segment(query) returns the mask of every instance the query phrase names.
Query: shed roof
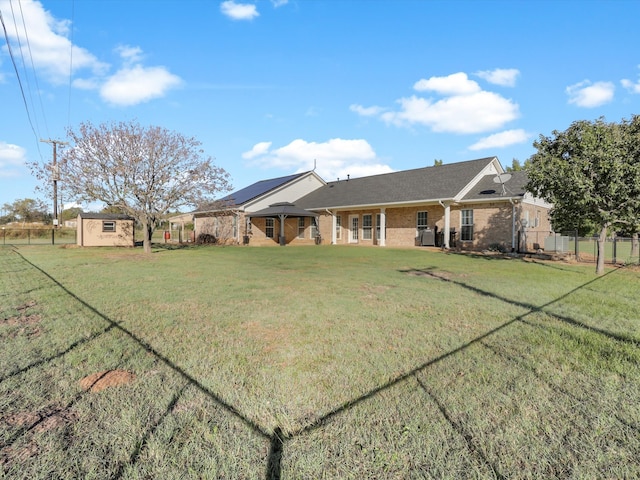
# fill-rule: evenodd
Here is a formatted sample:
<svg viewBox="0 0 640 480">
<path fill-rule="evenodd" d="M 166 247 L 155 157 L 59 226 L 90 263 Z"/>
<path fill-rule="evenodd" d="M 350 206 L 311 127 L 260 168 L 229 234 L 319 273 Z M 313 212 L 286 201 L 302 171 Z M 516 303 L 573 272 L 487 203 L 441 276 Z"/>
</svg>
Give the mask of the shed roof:
<svg viewBox="0 0 640 480">
<path fill-rule="evenodd" d="M 338 208 L 342 207 L 393 204 L 423 201 L 436 201 L 442 199 L 451 199 L 459 195 L 496 157 L 487 157 L 481 159 L 383 174 L 331 182 L 296 201 L 296 205 L 301 208 L 310 209 Z"/>
<path fill-rule="evenodd" d="M 99 213 L 86 212 L 82 212 L 78 215 L 83 219 L 89 219 L 112 220 L 134 220 L 134 218 L 128 215 L 124 214 Z"/>
</svg>

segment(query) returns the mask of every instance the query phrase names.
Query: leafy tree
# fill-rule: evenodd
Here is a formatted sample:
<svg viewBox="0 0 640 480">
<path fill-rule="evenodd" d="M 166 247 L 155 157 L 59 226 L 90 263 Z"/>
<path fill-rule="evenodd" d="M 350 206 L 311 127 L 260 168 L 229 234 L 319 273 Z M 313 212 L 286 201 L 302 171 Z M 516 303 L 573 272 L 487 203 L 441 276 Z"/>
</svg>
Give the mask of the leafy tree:
<svg viewBox="0 0 640 480">
<path fill-rule="evenodd" d="M 80 207 L 72 207 L 61 211 L 60 220 L 63 222 L 69 220 L 75 220 L 79 214 L 83 212 L 83 209 Z"/>
<path fill-rule="evenodd" d="M 68 134 L 72 147 L 65 149 L 60 161 L 61 184 L 66 199 L 84 203 L 101 201 L 109 208 L 131 215 L 144 228 L 144 251 L 150 254 L 152 233 L 167 212 L 186 206 L 196 205 L 229 188 L 227 171 L 214 165 L 212 158 L 204 156 L 200 141 L 157 126 L 144 127 L 135 122 L 117 122 L 97 126 L 87 122 L 80 124 L 77 130 L 69 129 Z M 36 175 L 43 180 L 47 178 L 48 170 L 46 166 L 35 166 Z"/>
<path fill-rule="evenodd" d="M 529 160 L 524 161 L 526 162 L 522 166 L 520 162 L 517 158 L 513 158 L 512 161 L 512 165 L 505 168 L 506 173 L 507 172 L 512 172 L 524 170 L 527 165 L 529 164 Z"/>
<path fill-rule="evenodd" d="M 441 159 L 434 159 L 434 166 L 442 166 L 443 164 L 443 160 Z"/>
<path fill-rule="evenodd" d="M 602 118 L 595 121 L 575 121 L 565 132 L 553 131 L 550 137 L 541 136 L 533 145 L 538 151 L 530 158 L 530 162 L 525 168 L 529 178 L 527 190 L 553 204 L 551 214 L 552 224 L 567 226 L 572 222 L 576 227 L 589 222 L 598 227 L 598 249 L 596 273 L 604 273 L 604 246 L 608 229 L 613 226 L 628 225 L 637 220 L 640 189 L 640 159 L 637 146 L 638 116 L 630 122 L 608 123 Z"/>
<path fill-rule="evenodd" d="M 27 198 L 15 200 L 13 203 L 5 203 L 2 208 L 6 212 L 4 216 L 7 222 L 15 221 L 19 221 L 23 223 L 40 222 L 48 222 L 51 220 L 51 216 L 45 203 L 41 200 Z"/>
</svg>

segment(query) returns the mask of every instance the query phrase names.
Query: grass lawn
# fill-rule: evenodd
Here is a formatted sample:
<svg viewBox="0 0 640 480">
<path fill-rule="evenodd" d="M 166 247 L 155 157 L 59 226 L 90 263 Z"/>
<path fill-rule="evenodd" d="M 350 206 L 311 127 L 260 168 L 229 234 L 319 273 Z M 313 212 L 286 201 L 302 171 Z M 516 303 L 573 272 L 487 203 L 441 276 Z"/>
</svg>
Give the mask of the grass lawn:
<svg viewBox="0 0 640 480">
<path fill-rule="evenodd" d="M 248 479 L 347 478 L 631 478 L 640 477 L 640 323 L 637 298 L 640 276 L 638 268 L 611 269 L 597 278 L 591 266 L 442 253 L 424 250 L 318 246 L 281 248 L 225 247 L 158 248 L 148 257 L 138 249 L 86 249 L 39 246 L 0 249 L 0 470 L 9 478 L 244 478 Z"/>
</svg>

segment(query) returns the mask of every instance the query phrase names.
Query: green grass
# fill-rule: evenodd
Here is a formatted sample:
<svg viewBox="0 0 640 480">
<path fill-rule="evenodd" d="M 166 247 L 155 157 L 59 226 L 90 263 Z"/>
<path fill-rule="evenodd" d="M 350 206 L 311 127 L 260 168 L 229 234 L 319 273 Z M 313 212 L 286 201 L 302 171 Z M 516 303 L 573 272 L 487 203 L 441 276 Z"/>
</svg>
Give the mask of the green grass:
<svg viewBox="0 0 640 480">
<path fill-rule="evenodd" d="M 227 247 L 157 248 L 147 257 L 138 249 L 94 249 L 30 247 L 0 249 L 0 465 L 10 478 L 568 478 L 630 478 L 640 476 L 640 363 L 637 294 L 640 274 L 634 269 L 609 269 L 604 277 L 593 276 L 592 267 L 444 253 L 423 250 L 314 246 L 277 248 Z M 125 370 L 137 376 L 132 383 L 95 392 L 83 390 L 78 383 L 84 376 L 108 370 Z"/>
</svg>

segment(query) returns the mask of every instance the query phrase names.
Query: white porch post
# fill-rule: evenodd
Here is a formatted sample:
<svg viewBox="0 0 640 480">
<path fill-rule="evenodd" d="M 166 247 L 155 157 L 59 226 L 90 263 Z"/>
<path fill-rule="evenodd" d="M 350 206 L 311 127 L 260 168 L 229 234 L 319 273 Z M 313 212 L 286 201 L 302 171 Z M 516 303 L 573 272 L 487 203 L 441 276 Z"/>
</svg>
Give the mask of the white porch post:
<svg viewBox="0 0 640 480">
<path fill-rule="evenodd" d="M 450 203 L 445 201 L 444 205 L 444 228 L 443 243 L 445 250 L 450 248 L 449 240 L 450 242 Z"/>
<path fill-rule="evenodd" d="M 337 217 L 335 213 L 331 212 L 330 212 L 332 216 L 332 225 L 331 244 L 334 244 L 333 245 L 337 244 Z"/>
<path fill-rule="evenodd" d="M 381 208 L 380 211 L 380 233 L 379 246 L 384 247 L 386 244 L 386 212 L 385 208 Z"/>
</svg>

